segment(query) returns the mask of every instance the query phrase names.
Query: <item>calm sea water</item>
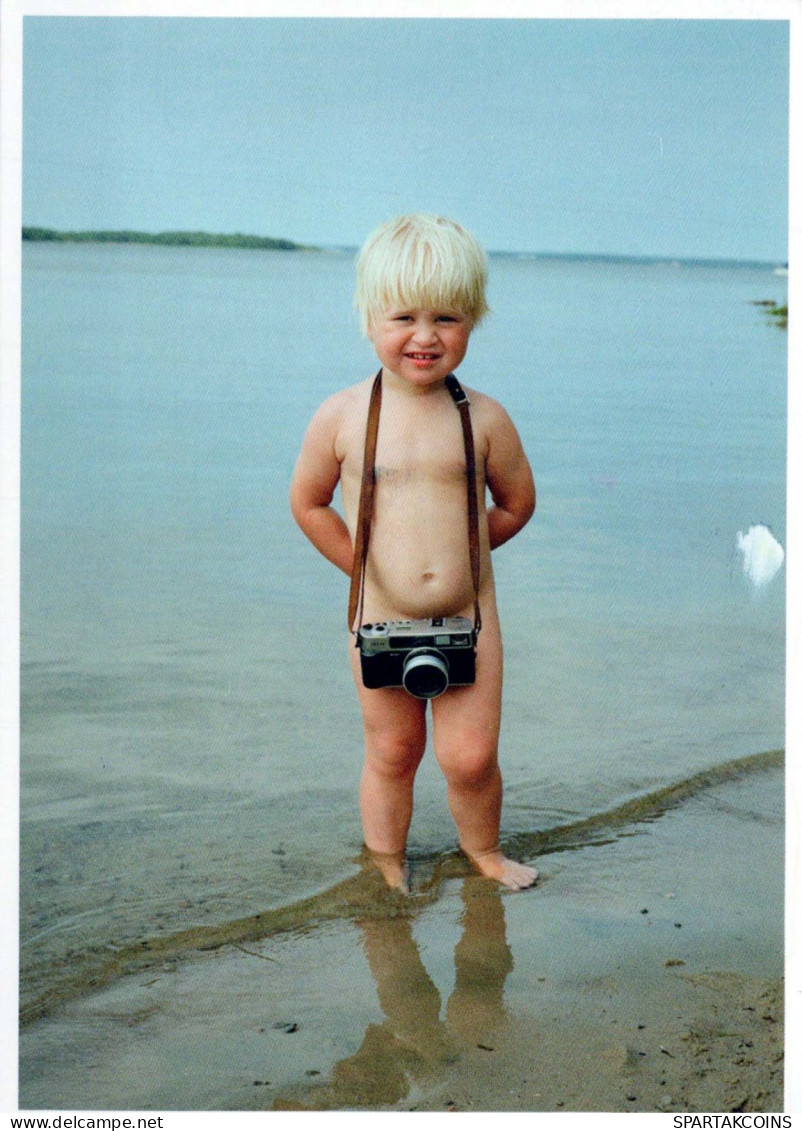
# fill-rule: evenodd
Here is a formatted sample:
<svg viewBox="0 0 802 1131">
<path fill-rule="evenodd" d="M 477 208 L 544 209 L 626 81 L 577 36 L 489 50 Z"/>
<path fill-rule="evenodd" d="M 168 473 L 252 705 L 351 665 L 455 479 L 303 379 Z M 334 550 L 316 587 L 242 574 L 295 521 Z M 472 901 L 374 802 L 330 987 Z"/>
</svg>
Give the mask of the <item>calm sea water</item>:
<svg viewBox="0 0 802 1131">
<path fill-rule="evenodd" d="M 254 912 L 318 890 L 349 872 L 361 841 L 356 801 L 362 731 L 346 657 L 347 581 L 306 543 L 289 516 L 286 490 L 304 427 L 324 396 L 376 369 L 351 309 L 352 261 L 348 255 L 27 244 L 24 250 L 22 481 L 22 954 L 32 987 L 83 948 Z M 507 655 L 502 759 L 506 788 L 503 832 L 529 831 L 586 814 L 725 760 L 783 745 L 784 572 L 758 593 L 743 574 L 736 535 L 759 521 L 785 542 L 786 338 L 751 301 L 785 301 L 785 281 L 767 267 L 492 259 L 491 321 L 475 334 L 460 376 L 502 400 L 519 427 L 538 482 L 538 511 L 530 526 L 494 556 Z M 454 845 L 440 774 L 429 757 L 420 770 L 410 849 L 432 855 Z"/>
</svg>

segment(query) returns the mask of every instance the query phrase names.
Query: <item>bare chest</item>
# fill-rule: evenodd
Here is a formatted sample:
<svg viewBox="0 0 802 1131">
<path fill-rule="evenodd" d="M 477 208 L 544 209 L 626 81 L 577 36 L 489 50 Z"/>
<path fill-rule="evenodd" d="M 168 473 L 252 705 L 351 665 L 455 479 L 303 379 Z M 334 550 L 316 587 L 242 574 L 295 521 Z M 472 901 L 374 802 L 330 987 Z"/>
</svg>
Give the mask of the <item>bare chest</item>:
<svg viewBox="0 0 802 1131">
<path fill-rule="evenodd" d="M 375 475 L 378 508 L 382 509 L 395 498 L 407 497 L 410 505 L 416 497 L 418 505 L 425 505 L 426 501 L 453 499 L 458 502 L 464 495 L 466 483 L 466 455 L 459 413 L 449 398 L 439 405 L 427 405 L 425 411 L 414 411 L 387 398 L 382 405 L 376 446 Z M 346 510 L 351 512 L 358 497 L 364 456 L 365 420 L 350 428 L 344 437 L 341 466 L 341 483 Z M 482 437 L 475 433 L 477 477 L 481 486 L 484 480 L 484 455 Z"/>
<path fill-rule="evenodd" d="M 391 405 L 383 408 L 379 423 L 375 462 L 378 480 L 421 478 L 431 477 L 437 480 L 464 480 L 466 464 L 463 434 L 458 414 L 449 402 L 443 410 L 428 413 L 399 411 Z M 358 454 L 360 465 L 363 453 L 360 449 Z"/>
<path fill-rule="evenodd" d="M 413 450 L 402 447 L 391 449 L 377 448 L 375 476 L 377 487 L 388 491 L 412 487 L 461 485 L 465 483 L 466 465 L 464 453 L 437 449 L 433 450 L 424 448 Z"/>
</svg>

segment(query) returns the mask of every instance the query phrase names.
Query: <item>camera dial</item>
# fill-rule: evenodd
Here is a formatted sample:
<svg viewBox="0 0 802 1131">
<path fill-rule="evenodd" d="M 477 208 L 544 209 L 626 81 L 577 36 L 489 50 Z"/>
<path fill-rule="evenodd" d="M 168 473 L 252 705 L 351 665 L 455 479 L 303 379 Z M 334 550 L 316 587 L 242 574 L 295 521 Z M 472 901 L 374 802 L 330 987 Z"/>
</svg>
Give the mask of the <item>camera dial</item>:
<svg viewBox="0 0 802 1131">
<path fill-rule="evenodd" d="M 449 685 L 447 660 L 441 652 L 433 648 L 422 647 L 409 652 L 404 662 L 402 680 L 406 691 L 419 699 L 432 699 L 443 693 Z"/>
</svg>

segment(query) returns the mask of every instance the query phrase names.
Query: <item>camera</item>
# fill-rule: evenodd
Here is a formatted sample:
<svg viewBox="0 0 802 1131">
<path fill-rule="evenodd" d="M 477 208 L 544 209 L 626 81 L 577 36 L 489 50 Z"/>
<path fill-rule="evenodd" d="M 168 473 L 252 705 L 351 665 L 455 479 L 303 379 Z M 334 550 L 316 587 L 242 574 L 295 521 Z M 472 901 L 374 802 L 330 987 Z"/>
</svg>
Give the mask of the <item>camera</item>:
<svg viewBox="0 0 802 1131">
<path fill-rule="evenodd" d="M 363 683 L 368 689 L 402 686 L 413 696 L 423 699 L 432 699 L 443 693 L 451 685 L 474 684 L 476 632 L 469 618 L 459 616 L 418 620 L 399 620 L 363 625 L 357 632 L 357 643 L 360 653 Z"/>
</svg>

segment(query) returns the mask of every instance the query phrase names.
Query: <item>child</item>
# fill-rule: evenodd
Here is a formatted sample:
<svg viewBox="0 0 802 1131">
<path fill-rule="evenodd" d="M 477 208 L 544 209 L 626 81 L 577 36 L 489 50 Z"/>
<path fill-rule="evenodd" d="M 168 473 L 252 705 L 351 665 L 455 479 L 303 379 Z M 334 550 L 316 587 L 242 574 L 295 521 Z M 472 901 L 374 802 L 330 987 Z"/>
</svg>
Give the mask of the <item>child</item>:
<svg viewBox="0 0 802 1131">
<path fill-rule="evenodd" d="M 375 463 L 375 484 L 361 623 L 474 614 L 474 589 L 469 558 L 466 513 L 466 459 L 460 415 L 444 382 L 465 357 L 471 331 L 488 311 L 485 297 L 486 257 L 472 236 L 455 222 L 418 213 L 387 222 L 366 241 L 358 260 L 356 301 L 365 331 L 381 363 L 382 400 Z M 532 473 L 514 425 L 497 401 L 468 389 L 478 482 L 480 563 L 479 600 L 482 626 L 477 638 L 475 683 L 450 687 L 432 701 L 433 744 L 463 851 L 478 871 L 517 891 L 537 880 L 537 871 L 504 857 L 499 846 L 502 782 L 497 758 L 502 686 L 502 651 L 490 552 L 516 534 L 531 517 L 536 503 Z M 412 814 L 414 778 L 426 743 L 426 703 L 397 686 L 369 689 L 363 686 L 359 653 L 351 641 L 351 661 L 363 718 L 366 757 L 359 792 L 365 844 L 389 885 L 407 891 L 405 847 Z M 311 420 L 292 479 L 291 504 L 295 520 L 317 549 L 349 576 L 352 572 L 368 409 L 372 377 L 327 399 Z M 330 505 L 339 481 L 345 520 Z M 493 502 L 485 507 L 485 487 Z"/>
</svg>

